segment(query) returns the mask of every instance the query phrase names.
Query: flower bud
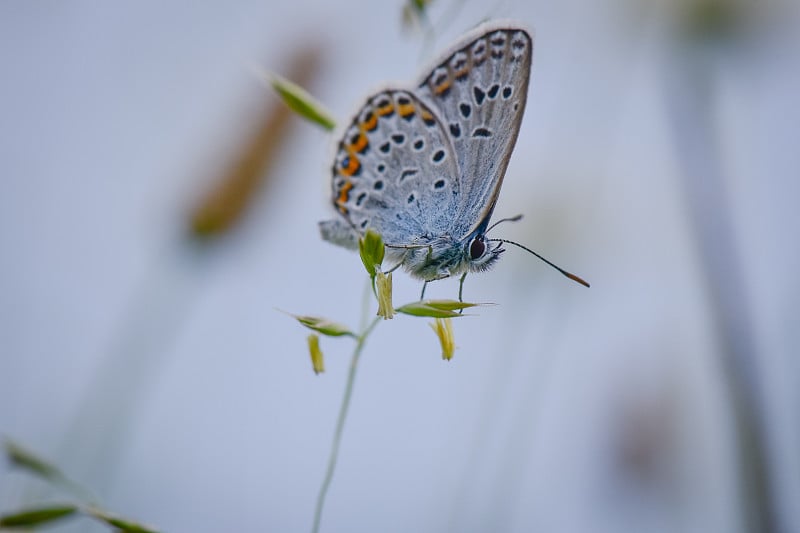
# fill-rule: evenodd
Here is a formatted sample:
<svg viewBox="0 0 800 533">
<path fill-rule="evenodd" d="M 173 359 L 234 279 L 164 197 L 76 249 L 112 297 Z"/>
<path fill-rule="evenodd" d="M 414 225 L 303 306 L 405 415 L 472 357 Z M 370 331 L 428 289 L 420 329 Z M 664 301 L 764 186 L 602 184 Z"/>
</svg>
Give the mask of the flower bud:
<svg viewBox="0 0 800 533">
<path fill-rule="evenodd" d="M 442 358 L 448 361 L 452 359 L 456 347 L 455 345 L 452 327 L 452 318 L 435 318 L 435 322 L 433 324 L 429 324 L 439 339 L 442 350 Z"/>
<path fill-rule="evenodd" d="M 313 369 L 316 375 L 324 372 L 324 364 L 323 355 L 319 345 L 319 336 L 315 334 L 310 334 L 308 337 L 308 343 Z"/>
<path fill-rule="evenodd" d="M 377 315 L 382 317 L 385 319 L 392 319 L 395 313 L 392 302 L 392 272 L 387 275 L 380 271 L 377 271 L 376 276 L 376 288 L 378 303 L 378 310 Z"/>
</svg>

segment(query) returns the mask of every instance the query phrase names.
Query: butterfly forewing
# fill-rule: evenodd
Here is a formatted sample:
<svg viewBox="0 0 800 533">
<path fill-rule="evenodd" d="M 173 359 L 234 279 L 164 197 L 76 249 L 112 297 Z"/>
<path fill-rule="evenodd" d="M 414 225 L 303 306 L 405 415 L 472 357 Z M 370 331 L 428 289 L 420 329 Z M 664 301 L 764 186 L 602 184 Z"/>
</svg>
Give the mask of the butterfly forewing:
<svg viewBox="0 0 800 533">
<path fill-rule="evenodd" d="M 465 36 L 424 78 L 415 92 L 435 110 L 444 123 L 457 156 L 461 185 L 457 218 L 451 229 L 454 236 L 465 237 L 480 227 L 485 227 L 495 205 L 506 169 L 517 138 L 526 102 L 532 52 L 532 39 L 526 30 L 518 28 L 484 26 Z"/>
<path fill-rule="evenodd" d="M 349 126 L 338 146 L 333 166 L 333 203 L 355 232 L 361 234 L 369 228 L 379 231 L 388 245 L 411 245 L 440 234 L 448 228 L 455 217 L 461 195 L 456 158 L 446 130 L 433 112 L 410 91 L 389 89 L 371 96 Z"/>
</svg>

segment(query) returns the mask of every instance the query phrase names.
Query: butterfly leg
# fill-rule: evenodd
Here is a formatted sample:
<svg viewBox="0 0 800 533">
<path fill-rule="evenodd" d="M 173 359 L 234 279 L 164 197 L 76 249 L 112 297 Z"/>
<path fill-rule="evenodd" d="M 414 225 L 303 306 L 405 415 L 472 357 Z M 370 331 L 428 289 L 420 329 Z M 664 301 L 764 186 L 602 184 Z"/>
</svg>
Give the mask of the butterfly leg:
<svg viewBox="0 0 800 533">
<path fill-rule="evenodd" d="M 425 281 L 423 285 L 420 297 L 420 300 L 421 302 L 424 298 L 425 291 L 428 283 L 430 282 L 426 281 Z"/>
<path fill-rule="evenodd" d="M 402 264 L 402 261 L 401 261 L 387 271 L 384 272 L 384 274 L 388 274 L 393 272 L 399 268 Z"/>
<path fill-rule="evenodd" d="M 462 299 L 463 291 L 463 286 L 467 273 L 466 271 L 461 277 L 460 279 L 459 288 L 459 302 L 463 302 L 463 297 Z M 460 314 L 464 312 L 462 308 L 459 312 Z"/>
</svg>

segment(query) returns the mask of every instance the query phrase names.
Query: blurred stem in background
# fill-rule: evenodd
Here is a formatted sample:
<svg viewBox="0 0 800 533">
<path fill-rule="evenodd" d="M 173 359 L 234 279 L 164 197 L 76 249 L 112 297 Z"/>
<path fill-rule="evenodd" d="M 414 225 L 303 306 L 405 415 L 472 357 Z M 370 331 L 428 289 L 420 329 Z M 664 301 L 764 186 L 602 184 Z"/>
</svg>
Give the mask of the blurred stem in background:
<svg viewBox="0 0 800 533">
<path fill-rule="evenodd" d="M 723 375 L 729 393 L 737 436 L 746 531 L 763 533 L 781 533 L 785 530 L 776 496 L 778 488 L 768 460 L 769 438 L 761 368 L 759 364 L 748 288 L 743 270 L 729 203 L 729 182 L 722 165 L 720 126 L 715 112 L 718 101 L 718 75 L 725 60 L 730 59 L 743 35 L 745 18 L 754 13 L 735 0 L 700 0 L 693 2 L 683 2 L 685 11 L 680 19 L 682 26 L 671 41 L 664 70 L 666 103 L 674 145 L 681 168 L 682 188 L 710 307 L 718 345 L 722 355 Z"/>
<path fill-rule="evenodd" d="M 280 148 L 289 137 L 289 127 L 293 120 L 291 111 L 264 85 L 264 96 L 273 100 L 256 124 L 253 133 L 245 138 L 218 180 L 190 214 L 189 238 L 172 243 L 162 256 L 157 257 L 122 317 L 120 327 L 111 338 L 111 345 L 90 378 L 74 419 L 66 430 L 62 448 L 57 455 L 59 464 L 68 465 L 71 471 L 102 494 L 107 491 L 115 473 L 115 467 L 134 428 L 139 407 L 156 378 L 171 344 L 190 314 L 191 302 L 198 293 L 198 278 L 202 278 L 206 262 L 217 253 L 214 244 L 234 229 L 250 206 L 254 204 L 268 177 L 271 164 L 280 153 Z M 304 86 L 311 86 L 320 64 L 321 46 L 303 48 L 289 59 L 291 66 L 288 76 Z"/>
<path fill-rule="evenodd" d="M 288 128 L 290 121 L 297 119 L 289 108 L 276 98 L 250 139 L 246 139 L 241 152 L 233 162 L 231 167 L 202 199 L 191 215 L 191 229 L 193 237 L 211 237 L 223 235 L 238 223 L 265 181 L 271 164 L 289 133 Z M 301 87 L 312 87 L 313 77 L 319 69 L 321 47 L 306 47 L 295 54 L 291 59 L 291 70 L 287 77 Z"/>
<path fill-rule="evenodd" d="M 356 340 L 356 345 L 351 357 L 345 389 L 341 403 L 331 447 L 328 462 L 323 480 L 317 497 L 312 527 L 312 533 L 316 533 L 320 530 L 322 514 L 327 496 L 335 471 L 344 429 L 348 414 L 355 382 L 359 361 L 366 341 L 374 327 L 381 321 L 381 317 L 376 317 L 361 331 Z M 367 311 L 370 307 L 365 307 L 362 315 L 367 317 Z"/>
</svg>

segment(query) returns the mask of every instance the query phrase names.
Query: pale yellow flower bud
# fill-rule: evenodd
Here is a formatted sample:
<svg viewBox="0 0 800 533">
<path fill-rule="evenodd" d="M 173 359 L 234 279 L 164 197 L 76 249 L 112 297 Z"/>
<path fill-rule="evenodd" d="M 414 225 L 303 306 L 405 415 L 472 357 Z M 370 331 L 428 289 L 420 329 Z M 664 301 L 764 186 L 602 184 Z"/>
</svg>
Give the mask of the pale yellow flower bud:
<svg viewBox="0 0 800 533">
<path fill-rule="evenodd" d="M 323 355 L 319 345 L 319 336 L 315 334 L 308 335 L 308 343 L 312 364 L 313 369 L 316 374 L 324 373 L 324 364 Z"/>
<path fill-rule="evenodd" d="M 376 273 L 376 288 L 378 303 L 378 308 L 377 315 L 382 317 L 385 319 L 392 319 L 395 313 L 392 302 L 392 273 L 386 274 L 378 270 Z"/>
<path fill-rule="evenodd" d="M 449 361 L 453 356 L 456 347 L 455 345 L 452 327 L 452 318 L 435 318 L 434 324 L 429 324 L 439 339 L 442 349 L 442 358 Z"/>
</svg>

